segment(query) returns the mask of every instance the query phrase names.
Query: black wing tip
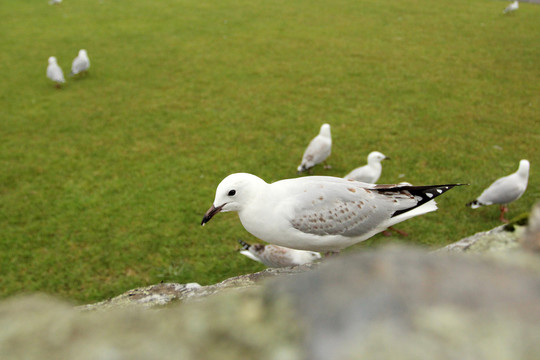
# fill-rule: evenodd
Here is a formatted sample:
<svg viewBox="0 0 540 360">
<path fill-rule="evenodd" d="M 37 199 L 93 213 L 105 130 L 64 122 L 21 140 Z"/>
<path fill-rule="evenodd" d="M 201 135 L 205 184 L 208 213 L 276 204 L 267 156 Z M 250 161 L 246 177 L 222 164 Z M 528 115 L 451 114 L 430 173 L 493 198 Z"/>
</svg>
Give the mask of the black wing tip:
<svg viewBox="0 0 540 360">
<path fill-rule="evenodd" d="M 250 244 L 240 239 L 237 240 L 240 245 L 241 245 L 244 250 L 250 250 L 248 249 L 252 246 Z"/>
<path fill-rule="evenodd" d="M 467 185 L 469 184 L 461 184 L 458 183 L 454 184 L 433 185 L 423 186 L 406 186 L 396 187 L 396 190 L 402 190 L 408 191 L 411 195 L 417 197 L 421 197 L 417 204 L 413 207 L 408 209 L 399 210 L 395 212 L 392 216 L 393 217 L 404 213 L 423 205 L 428 202 L 433 200 L 446 192 L 457 186 Z"/>
</svg>

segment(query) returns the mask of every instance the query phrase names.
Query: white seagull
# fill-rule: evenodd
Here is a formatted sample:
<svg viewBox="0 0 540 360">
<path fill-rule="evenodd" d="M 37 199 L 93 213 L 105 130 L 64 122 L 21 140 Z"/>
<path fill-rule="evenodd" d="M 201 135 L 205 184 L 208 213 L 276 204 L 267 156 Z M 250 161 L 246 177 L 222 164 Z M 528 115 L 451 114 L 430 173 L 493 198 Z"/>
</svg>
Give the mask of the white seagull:
<svg viewBox="0 0 540 360">
<path fill-rule="evenodd" d="M 62 1 L 63 0 L 49 0 L 49 5 L 60 4 Z"/>
<path fill-rule="evenodd" d="M 295 266 L 313 262 L 321 258 L 321 253 L 316 252 L 292 249 L 275 245 L 249 244 L 241 240 L 238 240 L 243 249 L 240 253 L 255 261 L 262 263 L 268 267 L 274 267 L 272 268 L 282 267 Z"/>
<path fill-rule="evenodd" d="M 236 173 L 228 176 L 218 185 L 214 202 L 202 219 L 201 226 L 219 212 L 237 211 L 241 222 L 245 229 L 257 238 L 272 244 L 302 250 L 335 252 L 367 239 L 395 224 L 408 219 L 438 209 L 433 199 L 458 184 L 423 186 L 378 185 L 326 176 L 312 176 L 282 180 L 269 184 L 255 175 L 244 173 Z"/>
<path fill-rule="evenodd" d="M 303 155 L 302 161 L 296 170 L 300 173 L 306 171 L 310 169 L 316 165 L 323 162 L 330 156 L 331 152 L 332 143 L 330 125 L 325 123 L 321 126 L 319 134 L 314 138 L 310 142 Z"/>
<path fill-rule="evenodd" d="M 503 11 L 504 14 L 514 11 L 518 10 L 519 6 L 519 4 L 517 0 L 509 4 Z"/>
<path fill-rule="evenodd" d="M 362 182 L 374 184 L 380 178 L 382 171 L 382 161 L 389 158 L 380 152 L 374 151 L 368 155 L 367 160 L 367 165 L 362 166 L 355 169 L 348 174 L 343 178 L 350 179 Z"/>
<path fill-rule="evenodd" d="M 65 80 L 63 72 L 59 65 L 58 66 L 56 57 L 52 56 L 48 58 L 48 66 L 46 72 L 47 77 L 51 80 L 55 82 L 56 87 L 59 88 L 61 87 L 61 84 L 65 83 Z"/>
<path fill-rule="evenodd" d="M 72 76 L 80 73 L 84 73 L 89 69 L 90 65 L 90 61 L 88 57 L 87 53 L 85 49 L 80 49 L 78 55 L 72 62 L 72 67 L 70 75 Z"/>
<path fill-rule="evenodd" d="M 484 190 L 478 198 L 466 205 L 474 209 L 483 206 L 495 204 L 500 204 L 500 220 L 503 222 L 507 222 L 504 215 L 508 210 L 508 204 L 520 198 L 526 190 L 528 182 L 530 164 L 528 160 L 524 159 L 520 161 L 518 170 L 513 174 L 500 178 L 491 184 L 488 188 Z"/>
</svg>

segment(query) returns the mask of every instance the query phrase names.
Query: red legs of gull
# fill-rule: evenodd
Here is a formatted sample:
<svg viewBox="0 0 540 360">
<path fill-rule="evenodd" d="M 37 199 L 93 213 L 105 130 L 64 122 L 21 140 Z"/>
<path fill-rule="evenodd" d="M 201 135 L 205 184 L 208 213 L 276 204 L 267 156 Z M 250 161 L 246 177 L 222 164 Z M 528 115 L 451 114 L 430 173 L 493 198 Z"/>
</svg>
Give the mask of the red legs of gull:
<svg viewBox="0 0 540 360">
<path fill-rule="evenodd" d="M 405 237 L 409 236 L 408 235 L 405 231 L 393 228 L 394 227 L 389 227 L 387 230 L 383 231 L 383 235 L 386 236 L 391 236 L 392 234 L 391 230 Z"/>
<path fill-rule="evenodd" d="M 504 205 L 501 205 L 500 208 L 501 213 L 500 214 L 500 221 L 506 223 L 508 223 L 508 221 L 504 216 L 505 213 L 508 212 L 508 207 Z"/>
</svg>

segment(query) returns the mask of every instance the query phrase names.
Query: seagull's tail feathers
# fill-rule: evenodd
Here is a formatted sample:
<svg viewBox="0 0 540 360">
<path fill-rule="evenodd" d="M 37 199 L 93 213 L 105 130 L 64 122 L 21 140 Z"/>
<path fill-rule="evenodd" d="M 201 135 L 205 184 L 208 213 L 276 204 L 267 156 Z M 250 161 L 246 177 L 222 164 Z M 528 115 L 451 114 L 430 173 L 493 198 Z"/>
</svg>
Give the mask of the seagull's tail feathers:
<svg viewBox="0 0 540 360">
<path fill-rule="evenodd" d="M 415 206 L 411 208 L 404 209 L 396 211 L 392 216 L 393 218 L 410 212 L 416 209 L 433 200 L 437 197 L 443 194 L 449 190 L 457 186 L 468 185 L 466 184 L 446 184 L 442 185 L 422 186 L 400 186 L 395 189 L 402 191 L 406 191 L 419 200 Z M 436 208 L 434 209 L 429 211 L 434 211 Z"/>
<path fill-rule="evenodd" d="M 247 250 L 241 250 L 240 253 L 241 254 L 255 261 L 263 263 L 262 262 L 258 257 L 257 257 L 253 254 Z"/>
<path fill-rule="evenodd" d="M 241 252 L 239 253 L 253 260 L 258 262 L 262 262 L 257 256 L 250 251 L 250 248 L 253 246 L 248 243 L 240 239 L 238 239 L 239 244 L 242 246 L 242 250 L 238 251 Z"/>
<path fill-rule="evenodd" d="M 242 249 L 246 250 L 250 250 L 248 249 L 252 246 L 250 244 L 240 239 L 238 239 L 239 244 L 242 246 Z"/>
<path fill-rule="evenodd" d="M 438 208 L 436 202 L 433 200 L 427 202 L 408 211 L 402 213 L 396 216 L 393 216 L 390 220 L 387 227 L 389 227 L 406 220 L 416 216 L 422 215 L 431 212 L 436 211 Z"/>
<path fill-rule="evenodd" d="M 384 230 L 389 227 L 413 217 L 436 211 L 438 208 L 434 199 L 438 196 L 442 194 L 456 186 L 467 185 L 465 184 L 448 184 L 444 185 L 422 186 L 397 185 L 389 188 L 388 185 L 375 185 L 375 189 L 383 192 L 388 191 L 406 191 L 419 200 L 416 205 L 409 208 L 396 211 L 388 221 L 384 223 L 384 228 L 378 228 L 372 233 L 374 234 Z"/>
<path fill-rule="evenodd" d="M 479 208 L 481 206 L 485 204 L 480 203 L 477 199 L 475 200 L 470 202 L 465 205 L 468 206 L 472 208 L 473 209 Z"/>
<path fill-rule="evenodd" d="M 309 170 L 310 169 L 312 168 L 310 166 L 309 168 L 306 164 L 302 163 L 302 164 L 298 166 L 297 171 L 298 174 L 300 174 Z"/>
</svg>

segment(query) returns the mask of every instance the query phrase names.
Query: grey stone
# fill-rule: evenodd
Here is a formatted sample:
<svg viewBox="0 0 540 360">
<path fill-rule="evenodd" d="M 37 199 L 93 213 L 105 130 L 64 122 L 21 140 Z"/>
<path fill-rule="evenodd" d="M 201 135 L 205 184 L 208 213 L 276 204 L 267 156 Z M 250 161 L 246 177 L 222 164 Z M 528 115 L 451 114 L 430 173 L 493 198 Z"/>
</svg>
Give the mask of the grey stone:
<svg viewBox="0 0 540 360">
<path fill-rule="evenodd" d="M 182 284 L 174 283 L 163 283 L 130 290 L 118 296 L 97 303 L 84 305 L 79 308 L 83 310 L 100 310 L 119 307 L 136 306 L 150 308 L 158 306 L 166 305 L 174 301 L 187 301 L 200 299 L 227 290 L 243 289 L 255 286 L 265 279 L 277 276 L 290 275 L 309 270 L 317 265 L 313 263 L 300 266 L 280 268 L 270 268 L 259 272 L 233 277 L 216 284 L 206 286 L 202 286 L 197 283 Z"/>
<path fill-rule="evenodd" d="M 314 359 L 485 359 L 540 359 L 540 272 L 479 256 L 428 252 L 422 249 L 403 247 L 392 247 L 378 250 L 340 256 L 306 269 L 275 269 L 248 277 L 226 281 L 224 291 L 216 293 L 212 288 L 186 301 L 169 301 L 167 306 L 148 307 L 149 300 L 134 306 L 105 306 L 99 311 L 83 311 L 59 300 L 41 296 L 13 298 L 0 303 L 0 357 L 8 359 L 112 359 Z M 133 298 L 142 294 L 139 300 L 154 296 L 153 292 L 166 293 L 201 291 L 204 287 L 161 284 L 161 287 L 134 292 Z"/>
<path fill-rule="evenodd" d="M 256 273 L 235 277 L 213 285 L 164 283 L 131 290 L 119 296 L 99 303 L 76 307 L 64 301 L 41 295 L 16 297 L 0 302 L 0 359 L 48 360 L 57 359 L 102 359 L 106 360 L 139 359 L 277 359 L 281 360 L 296 359 L 452 359 L 461 360 L 540 359 L 540 260 L 537 254 L 540 223 L 540 204 L 533 210 L 528 228 L 513 224 L 477 234 L 435 252 L 403 246 L 346 254 L 326 259 L 321 264 L 309 264 L 298 267 L 270 269 Z"/>
<path fill-rule="evenodd" d="M 313 271 L 271 283 L 266 289 L 267 296 L 273 299 L 288 298 L 306 326 L 305 347 L 308 359 L 375 359 L 379 358 L 422 359 L 540 359 L 540 278 L 537 272 L 479 257 L 443 254 L 430 254 L 418 249 L 397 247 L 380 251 L 360 253 L 346 258 L 332 259 Z"/>
<path fill-rule="evenodd" d="M 537 202 L 533 208 L 530 214 L 527 228 L 520 240 L 523 247 L 527 250 L 535 252 L 540 252 L 540 202 Z"/>
<path fill-rule="evenodd" d="M 100 311 L 79 311 L 69 304 L 49 297 L 39 296 L 16 297 L 0 303 L 0 359 L 13 360 L 56 360 L 60 359 L 81 360 L 96 360 L 225 359 L 246 359 L 291 360 L 300 358 L 300 327 L 292 320 L 292 315 L 283 302 L 265 303 L 260 295 L 254 292 L 256 288 L 249 290 L 242 290 L 210 297 L 204 301 L 152 309 L 140 307 L 123 307 L 104 309 Z"/>
<path fill-rule="evenodd" d="M 512 227 L 512 231 L 507 230 L 507 225 L 502 225 L 488 231 L 480 232 L 439 249 L 435 252 L 461 252 L 480 253 L 504 251 L 515 249 L 520 247 L 519 243 L 519 239 L 525 228 L 521 226 L 516 226 Z"/>
</svg>

